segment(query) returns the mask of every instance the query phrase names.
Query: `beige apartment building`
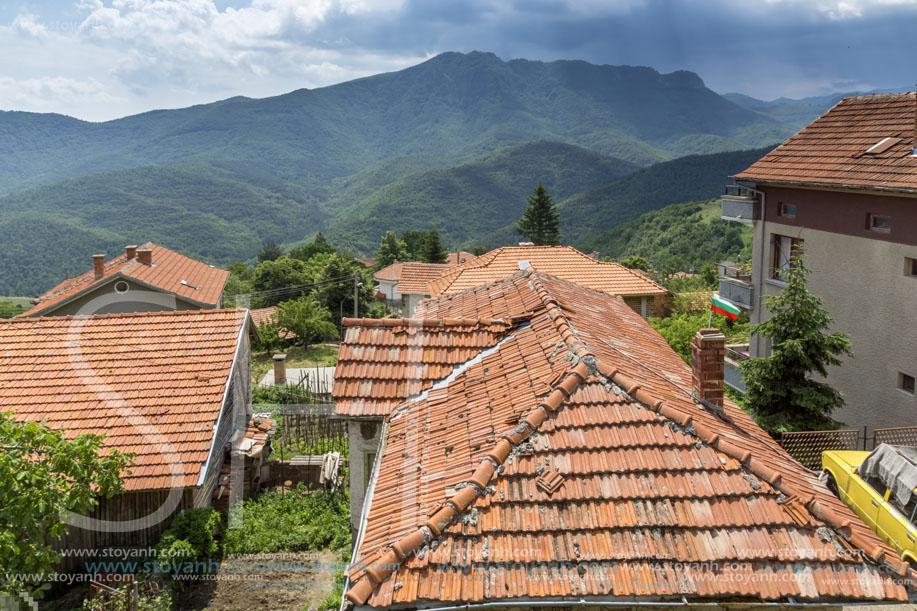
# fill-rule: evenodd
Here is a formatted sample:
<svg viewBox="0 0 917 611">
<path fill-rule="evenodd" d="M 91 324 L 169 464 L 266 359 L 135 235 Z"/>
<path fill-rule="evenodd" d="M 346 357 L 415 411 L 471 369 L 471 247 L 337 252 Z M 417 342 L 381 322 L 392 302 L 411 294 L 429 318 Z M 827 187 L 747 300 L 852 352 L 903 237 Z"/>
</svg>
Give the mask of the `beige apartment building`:
<svg viewBox="0 0 917 611">
<path fill-rule="evenodd" d="M 833 415 L 852 428 L 875 428 L 917 425 L 917 397 L 914 392 L 917 375 L 917 100 L 914 93 L 846 97 L 831 110 L 737 176 L 723 198 L 722 218 L 742 222 L 755 228 L 751 272 L 721 268 L 720 294 L 748 310 L 753 324 L 769 318 L 764 297 L 778 294 L 784 286 L 782 279 L 795 243 L 805 248 L 811 291 L 821 297 L 835 320 L 832 330 L 847 332 L 852 342 L 854 356 L 829 372 L 828 381 L 844 393 L 847 404 Z M 767 356 L 771 347 L 753 337 L 749 349 L 750 356 Z M 729 385 L 741 389 L 740 375 L 727 363 Z"/>
</svg>

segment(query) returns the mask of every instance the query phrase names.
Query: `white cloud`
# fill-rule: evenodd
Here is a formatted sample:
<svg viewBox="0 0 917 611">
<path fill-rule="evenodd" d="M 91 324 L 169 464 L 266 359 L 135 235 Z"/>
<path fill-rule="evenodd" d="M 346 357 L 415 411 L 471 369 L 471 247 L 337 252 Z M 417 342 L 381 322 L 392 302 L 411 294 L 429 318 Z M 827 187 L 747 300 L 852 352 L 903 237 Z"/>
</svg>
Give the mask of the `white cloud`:
<svg viewBox="0 0 917 611">
<path fill-rule="evenodd" d="M 29 37 L 40 38 L 44 38 L 48 33 L 47 27 L 37 21 L 37 17 L 33 14 L 24 10 L 17 15 L 10 24 L 11 29 L 18 34 Z"/>
<path fill-rule="evenodd" d="M 78 80 L 59 76 L 24 79 L 20 80 L 8 77 L 0 77 L 0 109 L 28 109 L 32 111 L 49 112 L 58 110 L 62 104 L 74 106 L 107 104 L 120 102 L 118 98 L 108 93 L 103 84 L 94 79 Z"/>
</svg>

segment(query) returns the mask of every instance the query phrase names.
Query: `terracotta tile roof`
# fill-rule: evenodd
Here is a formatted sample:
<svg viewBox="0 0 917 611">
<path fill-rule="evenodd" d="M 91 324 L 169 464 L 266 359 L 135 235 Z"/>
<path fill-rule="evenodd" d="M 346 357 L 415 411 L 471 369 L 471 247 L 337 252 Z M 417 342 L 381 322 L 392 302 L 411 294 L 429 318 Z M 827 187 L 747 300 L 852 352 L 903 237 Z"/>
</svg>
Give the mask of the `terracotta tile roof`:
<svg viewBox="0 0 917 611">
<path fill-rule="evenodd" d="M 373 275 L 376 280 L 384 280 L 397 282 L 396 291 L 401 294 L 420 294 L 425 295 L 429 294 L 427 286 L 433 280 L 437 279 L 445 271 L 455 266 L 451 264 L 437 264 L 418 262 L 406 262 L 402 263 L 395 263 L 380 270 Z"/>
<path fill-rule="evenodd" d="M 124 253 L 105 263 L 104 274 L 97 279 L 92 270 L 79 276 L 66 280 L 38 298 L 38 303 L 20 316 L 36 316 L 48 313 L 52 309 L 91 289 L 121 277 L 141 283 L 158 290 L 168 292 L 204 307 L 215 307 L 219 305 L 224 287 L 230 272 L 190 258 L 163 247 L 147 242 L 138 248 L 152 250 L 152 267 L 133 258 L 129 261 Z"/>
<path fill-rule="evenodd" d="M 274 316 L 277 310 L 277 306 L 271 306 L 269 307 L 250 310 L 250 312 L 253 322 L 256 327 L 265 322 L 273 322 Z"/>
<path fill-rule="evenodd" d="M 0 405 L 21 420 L 42 421 L 54 429 L 66 429 L 68 437 L 84 433 L 106 434 L 105 445 L 137 454 L 131 474 L 124 479 L 127 491 L 167 488 L 173 486 L 170 465 L 178 461 L 178 487 L 195 486 L 210 449 L 239 340 L 248 313 L 244 310 L 198 310 L 155 313 L 114 314 L 101 316 L 24 318 L 0 321 Z M 170 443 L 177 455 L 160 452 L 159 441 Z M 156 427 L 155 431 L 144 434 L 145 427 Z"/>
<path fill-rule="evenodd" d="M 451 252 L 448 254 L 447 263 L 454 266 L 467 262 L 475 258 L 475 254 L 465 251 L 459 251 L 457 252 Z"/>
<path fill-rule="evenodd" d="M 625 302 L 568 282 L 534 273 L 521 273 L 506 280 L 420 306 L 421 316 L 507 318 L 524 315 L 492 349 L 466 364 L 449 380 L 398 406 L 387 419 L 387 432 L 346 596 L 354 603 L 375 608 L 446 606 L 488 601 L 554 600 L 559 608 L 568 600 L 667 601 L 809 601 L 906 599 L 905 587 L 895 580 L 908 570 L 887 547 L 809 472 L 793 461 L 743 411 L 727 400 L 722 418 L 691 400 L 691 369 Z"/>
<path fill-rule="evenodd" d="M 519 262 L 528 262 L 540 273 L 558 277 L 611 295 L 624 296 L 665 294 L 667 290 L 640 273 L 615 263 L 597 261 L 570 246 L 516 246 L 498 248 L 444 273 L 430 284 L 428 293 L 433 298 L 459 293 L 481 285 L 497 281 L 520 271 Z"/>
<path fill-rule="evenodd" d="M 829 111 L 744 171 L 736 175 L 734 179 L 760 182 L 917 192 L 917 157 L 911 156 L 915 147 L 917 104 L 914 92 L 850 97 L 843 99 Z M 867 153 L 868 149 L 884 141 L 874 154 Z"/>
<path fill-rule="evenodd" d="M 395 406 L 452 373 L 453 369 L 499 341 L 506 333 L 511 323 L 501 320 L 490 321 L 454 319 L 441 320 L 403 319 L 362 319 L 344 318 L 345 335 L 340 347 L 332 394 L 336 402 L 336 413 L 347 417 L 379 417 L 388 415 Z"/>
</svg>

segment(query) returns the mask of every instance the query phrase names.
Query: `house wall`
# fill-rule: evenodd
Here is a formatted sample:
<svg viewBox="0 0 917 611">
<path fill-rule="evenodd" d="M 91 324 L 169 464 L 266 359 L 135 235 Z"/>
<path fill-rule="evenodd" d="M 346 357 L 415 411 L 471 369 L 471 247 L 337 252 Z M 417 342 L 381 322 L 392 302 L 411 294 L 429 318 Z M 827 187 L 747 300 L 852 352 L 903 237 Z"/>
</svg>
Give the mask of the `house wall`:
<svg viewBox="0 0 917 611">
<path fill-rule="evenodd" d="M 404 305 L 404 311 L 403 316 L 410 318 L 414 316 L 414 313 L 417 307 L 428 295 L 409 293 L 411 294 L 404 294 L 402 297 Z"/>
<path fill-rule="evenodd" d="M 350 464 L 349 474 L 350 484 L 351 526 L 354 537 L 359 529 L 362 512 L 367 486 L 371 476 L 373 462 L 379 448 L 383 426 L 382 419 L 376 420 L 348 420 L 348 433 Z"/>
<path fill-rule="evenodd" d="M 400 294 L 396 293 L 395 288 L 397 283 L 392 281 L 382 280 L 377 280 L 378 283 L 377 288 L 380 292 L 384 294 L 386 298 L 391 300 L 400 298 Z"/>
<path fill-rule="evenodd" d="M 202 307 L 184 300 L 172 294 L 154 290 L 135 282 L 121 278 L 116 278 L 111 281 L 94 289 L 78 298 L 66 303 L 44 315 L 60 316 L 75 315 L 79 313 L 100 314 L 165 311 L 170 310 L 198 310 Z M 128 282 L 129 289 L 125 294 L 119 294 L 114 290 L 115 284 L 120 281 Z M 91 311 L 81 311 L 86 305 L 100 297 L 108 297 L 99 308 L 98 302 Z M 150 298 L 150 291 L 156 294 L 155 300 Z"/>
<path fill-rule="evenodd" d="M 845 394 L 846 405 L 834 413 L 834 417 L 854 428 L 868 427 L 870 434 L 873 428 L 917 425 L 917 398 L 898 389 L 899 371 L 917 377 L 917 278 L 905 275 L 905 257 L 917 258 L 917 199 L 775 188 L 765 189 L 767 205 L 764 224 L 764 266 L 760 261 L 761 231 L 760 221 L 754 227 L 753 276 L 756 289 L 761 286 L 763 296 L 775 296 L 783 289 L 783 283 L 769 279 L 774 246 L 770 241 L 774 234 L 804 239 L 810 291 L 824 299 L 824 304 L 835 320 L 830 330 L 848 333 L 855 357 L 845 359 L 844 365 L 829 370 L 828 382 Z M 892 232 L 881 235 L 866 229 L 867 213 L 889 214 L 893 221 Z M 797 206 L 796 219 L 786 219 L 776 215 L 780 202 L 792 203 Z M 754 324 L 770 317 L 762 298 L 762 307 L 752 311 L 751 319 Z M 770 348 L 754 340 L 750 349 L 753 356 L 767 356 Z"/>
</svg>

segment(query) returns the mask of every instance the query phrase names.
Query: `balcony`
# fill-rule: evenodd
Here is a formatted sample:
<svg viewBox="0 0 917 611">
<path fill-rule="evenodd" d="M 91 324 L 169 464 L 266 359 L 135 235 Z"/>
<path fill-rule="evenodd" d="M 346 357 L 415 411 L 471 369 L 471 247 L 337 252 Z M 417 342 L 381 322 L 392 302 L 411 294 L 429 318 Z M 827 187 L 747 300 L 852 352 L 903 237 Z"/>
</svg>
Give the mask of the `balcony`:
<svg viewBox="0 0 917 611">
<path fill-rule="evenodd" d="M 739 363 L 750 358 L 749 351 L 749 345 L 747 342 L 743 343 L 726 345 L 726 355 L 724 361 L 724 384 L 729 387 L 743 394 L 746 390 L 746 386 L 742 378 L 741 372 L 739 368 Z"/>
<path fill-rule="evenodd" d="M 726 192 L 721 199 L 722 206 L 721 219 L 740 222 L 747 225 L 752 225 L 754 221 L 759 219 L 757 199 L 756 196 L 740 185 L 726 185 Z"/>
<path fill-rule="evenodd" d="M 746 266 L 736 264 L 730 261 L 719 263 L 718 270 L 720 278 L 719 283 L 719 296 L 747 310 L 754 310 L 754 290 L 750 269 Z"/>
</svg>

